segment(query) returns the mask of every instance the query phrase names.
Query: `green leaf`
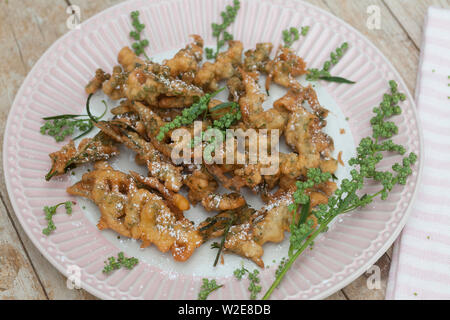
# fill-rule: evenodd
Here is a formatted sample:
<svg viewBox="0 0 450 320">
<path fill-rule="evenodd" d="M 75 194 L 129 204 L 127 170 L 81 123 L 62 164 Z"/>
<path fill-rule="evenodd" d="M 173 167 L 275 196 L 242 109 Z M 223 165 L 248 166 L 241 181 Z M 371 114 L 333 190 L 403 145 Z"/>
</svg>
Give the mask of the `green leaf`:
<svg viewBox="0 0 450 320">
<path fill-rule="evenodd" d="M 320 76 L 319 79 L 330 82 L 342 83 L 353 84 L 357 82 L 355 82 L 341 77 L 333 76 Z"/>
<path fill-rule="evenodd" d="M 210 110 L 210 112 L 212 112 L 229 107 L 230 106 L 235 106 L 237 105 L 236 102 L 226 102 L 222 103 L 218 105 L 217 105 Z"/>
<path fill-rule="evenodd" d="M 307 218 L 309 214 L 310 204 L 310 199 L 308 199 L 307 203 L 303 205 L 301 210 L 300 217 L 298 224 L 298 226 L 299 226 L 304 223 L 305 223 Z"/>
</svg>

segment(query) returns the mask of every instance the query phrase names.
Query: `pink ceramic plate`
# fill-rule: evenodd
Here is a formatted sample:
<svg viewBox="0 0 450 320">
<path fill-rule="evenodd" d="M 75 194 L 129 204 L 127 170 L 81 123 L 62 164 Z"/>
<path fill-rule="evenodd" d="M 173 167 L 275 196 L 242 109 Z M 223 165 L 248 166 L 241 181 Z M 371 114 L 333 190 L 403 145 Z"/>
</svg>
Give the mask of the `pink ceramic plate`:
<svg viewBox="0 0 450 320">
<path fill-rule="evenodd" d="M 222 0 L 140 0 L 121 3 L 95 16 L 82 24 L 81 29 L 70 32 L 55 43 L 37 63 L 24 82 L 11 109 L 6 128 L 3 152 L 7 187 L 15 212 L 27 234 L 40 251 L 59 271 L 68 276 L 72 266 L 80 266 L 82 287 L 102 299 L 195 299 L 203 277 L 217 276 L 217 281 L 227 285 L 210 296 L 219 299 L 248 299 L 247 282 L 237 282 L 231 274 L 235 263 L 230 257 L 231 268 L 223 267 L 216 272 L 204 267 L 204 254 L 209 265 L 215 254 L 209 249 L 194 254 L 193 260 L 185 264 L 175 263 L 169 256 L 151 248 L 139 251 L 137 243 L 117 240 L 111 232 L 99 232 L 95 225 L 98 215 L 77 205 L 70 217 L 62 213 L 55 216 L 56 232 L 47 238 L 41 231 L 45 224 L 42 207 L 70 199 L 64 189 L 72 183 L 70 177 L 46 183 L 43 178 L 51 164 L 47 154 L 61 148 L 52 139 L 39 133 L 42 117 L 64 113 L 83 112 L 86 98 L 84 87 L 98 67 L 110 71 L 115 64 L 117 54 L 122 47 L 131 43 L 127 33 L 131 30 L 129 12 L 140 9 L 142 22 L 147 26 L 145 33 L 151 44 L 147 51 L 150 56 L 171 52 L 185 46 L 191 34 L 200 34 L 209 45 L 213 43 L 210 25 L 219 18 L 219 12 L 230 2 Z M 322 84 L 321 102 L 332 96 L 341 120 L 349 116 L 350 146 L 358 143 L 361 138 L 370 134 L 369 120 L 372 115 L 371 109 L 377 105 L 388 88 L 388 80 L 393 79 L 399 83 L 399 89 L 407 94 L 407 99 L 402 105 L 404 113 L 395 119 L 401 129 L 397 139 L 411 151 L 421 155 L 422 140 L 413 100 L 400 76 L 379 50 L 353 28 L 337 18 L 309 4 L 291 0 L 242 1 L 241 9 L 231 31 L 235 38 L 243 41 L 245 48 L 252 48 L 258 42 L 270 41 L 277 45 L 281 40 L 281 31 L 292 26 L 311 25 L 308 36 L 295 44 L 294 48 L 307 62 L 309 67 L 320 67 L 330 52 L 346 40 L 351 47 L 333 70 L 334 74 L 357 81 L 356 85 Z M 418 183 L 422 160 L 405 187 L 395 189 L 387 201 L 379 201 L 367 208 L 342 217 L 315 242 L 314 250 L 308 250 L 295 264 L 273 297 L 280 299 L 319 299 L 334 293 L 358 277 L 386 251 L 404 226 Z M 121 250 L 140 258 L 141 262 L 133 271 L 121 270 L 107 277 L 102 272 L 104 260 Z M 271 285 L 276 264 L 260 272 L 263 290 Z M 286 253 L 276 249 L 276 244 L 266 251 L 278 260 Z M 388 157 L 382 164 L 388 167 L 396 158 Z"/>
</svg>

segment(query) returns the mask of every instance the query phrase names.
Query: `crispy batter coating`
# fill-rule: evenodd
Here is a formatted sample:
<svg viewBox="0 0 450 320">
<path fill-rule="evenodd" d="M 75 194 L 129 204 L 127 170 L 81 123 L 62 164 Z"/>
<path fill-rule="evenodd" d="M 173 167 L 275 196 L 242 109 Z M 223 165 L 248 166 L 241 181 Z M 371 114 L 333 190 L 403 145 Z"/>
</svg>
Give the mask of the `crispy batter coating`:
<svg viewBox="0 0 450 320">
<path fill-rule="evenodd" d="M 125 208 L 129 194 L 137 191 L 136 185 L 131 177 L 119 171 L 115 171 L 104 162 L 99 162 L 94 165 L 95 170 L 84 174 L 81 181 L 70 187 L 66 190 L 69 194 L 88 198 L 94 202 L 99 208 L 101 213 L 101 217 L 97 226 L 100 230 L 107 229 L 111 229 L 126 237 L 130 237 L 131 233 L 128 227 L 124 224 Z"/>
<path fill-rule="evenodd" d="M 159 98 L 164 96 L 169 97 L 177 97 L 181 96 L 186 97 L 199 97 L 204 95 L 203 91 L 199 88 L 193 85 L 172 77 L 168 74 L 170 70 L 166 70 L 162 67 L 155 64 L 150 68 L 148 66 L 141 66 L 133 70 L 128 76 L 125 88 L 125 94 L 128 99 L 134 101 L 140 101 L 152 106 L 159 106 Z"/>
<path fill-rule="evenodd" d="M 255 50 L 249 50 L 245 52 L 244 67 L 247 72 L 253 72 L 257 71 L 262 72 L 267 72 L 267 65 L 270 60 L 270 55 L 272 51 L 273 47 L 273 43 L 258 43 Z"/>
<path fill-rule="evenodd" d="M 81 141 L 76 149 L 73 139 L 60 150 L 49 155 L 52 161 L 52 166 L 46 177 L 48 181 L 54 176 L 62 175 L 66 173 L 68 169 L 76 167 L 78 165 L 85 163 L 108 159 L 120 153 L 117 147 L 113 145 L 113 141 L 106 135 L 101 132 L 92 138 L 86 138 Z"/>
<path fill-rule="evenodd" d="M 237 193 L 221 194 L 211 193 L 202 199 L 202 204 L 204 208 L 208 211 L 223 211 L 235 209 L 245 206 L 246 202 L 242 195 Z"/>
<path fill-rule="evenodd" d="M 199 68 L 199 63 L 202 59 L 203 55 L 203 39 L 198 35 L 190 35 L 194 40 L 194 42 L 186 46 L 186 48 L 182 49 L 172 58 L 163 62 L 164 65 L 170 69 L 170 75 L 173 77 L 183 78 L 184 75 L 187 74 L 184 80 L 189 79 L 193 79 L 192 75 L 196 74 Z"/>
<path fill-rule="evenodd" d="M 214 63 L 209 62 L 205 62 L 196 75 L 194 79 L 194 84 L 208 92 L 217 90 L 219 81 L 231 78 L 235 73 L 235 67 L 240 63 L 243 49 L 243 44 L 239 41 L 229 41 L 229 49 L 225 52 L 220 53 Z"/>
<path fill-rule="evenodd" d="M 95 164 L 95 170 L 84 174 L 82 180 L 66 190 L 70 194 L 90 198 L 99 208 L 102 215 L 97 226 L 100 230 L 111 229 L 124 236 L 142 240 L 142 248 L 154 244 L 164 253 L 170 250 L 175 260 L 184 261 L 188 259 L 194 251 L 203 241 L 202 237 L 190 221 L 183 217 L 178 217 L 170 210 L 161 197 L 145 189 L 139 188 L 132 176 L 114 170 L 104 162 Z"/>
<path fill-rule="evenodd" d="M 197 169 L 189 175 L 184 179 L 184 183 L 189 189 L 188 198 L 191 203 L 195 204 L 202 201 L 204 197 L 215 192 L 218 187 L 218 185 L 213 176 L 208 173 L 205 169 Z"/>
<path fill-rule="evenodd" d="M 270 85 L 272 81 L 284 87 L 289 88 L 298 88 L 299 84 L 295 77 L 302 75 L 307 73 L 306 64 L 303 59 L 297 56 L 292 50 L 292 49 L 280 46 L 274 59 L 267 63 L 266 67 L 266 71 L 268 74 L 266 81 L 266 88 L 267 92 L 270 88 Z"/>
<path fill-rule="evenodd" d="M 125 97 L 124 87 L 128 74 L 122 70 L 122 66 L 116 66 L 113 68 L 113 72 L 110 78 L 105 82 L 104 82 L 102 87 L 103 91 L 109 98 L 113 100 L 117 100 L 121 99 Z"/>
<path fill-rule="evenodd" d="M 131 49 L 129 47 L 125 47 L 120 50 L 120 51 L 118 55 L 118 61 L 125 71 L 129 72 L 133 71 L 136 67 L 146 64 L 143 60 L 136 56 L 135 52 Z"/>
<path fill-rule="evenodd" d="M 292 193 L 296 190 L 293 188 L 272 199 L 267 205 L 256 212 L 242 210 L 236 214 L 238 217 L 230 229 L 225 241 L 224 246 L 226 250 L 247 258 L 251 260 L 261 267 L 265 267 L 262 258 L 264 252 L 263 245 L 268 242 L 272 242 L 277 243 L 283 241 L 285 232 L 290 230 L 290 225 L 294 216 L 288 209 L 289 204 L 292 203 Z M 225 212 L 219 214 L 213 218 L 208 219 L 199 226 L 201 232 L 209 238 L 221 236 L 226 225 L 223 220 L 228 221 L 232 217 L 229 212 Z M 333 182 L 329 182 L 307 191 L 311 199 L 311 209 L 320 204 L 324 204 L 328 202 L 328 197 L 336 190 L 336 184 Z M 310 216 L 312 220 L 315 217 Z"/>
<path fill-rule="evenodd" d="M 139 154 L 140 158 L 141 159 L 146 162 L 150 176 L 157 178 L 171 191 L 178 192 L 182 185 L 181 168 L 174 165 L 162 154 L 157 150 L 153 146 L 150 142 L 148 142 L 135 132 L 125 129 L 122 123 L 101 121 L 95 125 L 103 132 L 118 142 L 122 143 L 129 148 Z"/>
<path fill-rule="evenodd" d="M 265 129 L 276 129 L 281 131 L 282 133 L 287 123 L 287 114 L 284 109 L 274 108 L 264 111 L 263 104 L 266 99 L 266 94 L 262 93 L 257 82 L 258 74 L 245 72 L 241 68 L 240 71 L 245 89 L 245 93 L 240 97 L 239 102 L 240 107 L 244 123 L 246 123 L 250 128 Z"/>
<path fill-rule="evenodd" d="M 89 94 L 93 94 L 99 90 L 102 86 L 104 82 L 110 78 L 110 75 L 106 73 L 101 69 L 97 69 L 94 78 L 87 84 L 85 88 L 85 92 L 89 95 Z"/>
<path fill-rule="evenodd" d="M 141 185 L 145 187 L 148 187 L 159 192 L 167 202 L 168 205 L 172 211 L 182 212 L 188 210 L 189 210 L 190 206 L 188 200 L 182 195 L 178 193 L 175 193 L 168 189 L 162 184 L 160 183 L 158 179 L 151 177 L 144 177 L 133 171 L 130 171 L 130 175 Z"/>
</svg>

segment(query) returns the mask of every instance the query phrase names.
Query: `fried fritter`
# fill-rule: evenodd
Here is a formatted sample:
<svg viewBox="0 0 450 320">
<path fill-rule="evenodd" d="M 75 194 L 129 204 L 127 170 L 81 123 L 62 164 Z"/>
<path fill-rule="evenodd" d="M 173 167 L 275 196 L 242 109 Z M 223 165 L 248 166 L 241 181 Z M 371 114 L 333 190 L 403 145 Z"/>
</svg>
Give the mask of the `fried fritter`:
<svg viewBox="0 0 450 320">
<path fill-rule="evenodd" d="M 215 63 L 205 62 L 196 75 L 194 79 L 194 84 L 208 92 L 212 92 L 217 90 L 219 81 L 231 78 L 235 73 L 235 68 L 241 61 L 243 45 L 240 41 L 228 41 L 229 47 L 226 52 L 219 53 Z"/>
<path fill-rule="evenodd" d="M 97 69 L 96 72 L 95 77 L 87 84 L 85 88 L 85 92 L 88 94 L 93 94 L 99 90 L 102 86 L 104 82 L 110 78 L 110 75 L 106 73 L 101 69 Z"/>
<path fill-rule="evenodd" d="M 70 194 L 85 197 L 93 201 L 100 209 L 101 217 L 97 226 L 100 230 L 111 229 L 124 236 L 142 240 L 142 248 L 154 244 L 164 253 L 170 250 L 175 260 L 184 261 L 188 259 L 196 248 L 201 245 L 203 239 L 191 222 L 182 216 L 178 217 L 170 210 L 161 197 L 145 189 L 139 188 L 132 176 L 113 169 L 105 162 L 100 162 L 95 164 L 95 170 L 84 174 L 82 180 L 66 190 Z M 151 187 L 156 187 L 153 182 Z"/>
<path fill-rule="evenodd" d="M 245 52 L 244 67 L 246 72 L 253 72 L 257 71 L 262 72 L 267 72 L 267 65 L 270 60 L 270 55 L 273 48 L 273 43 L 258 43 L 255 50 L 249 50 Z"/>
<path fill-rule="evenodd" d="M 104 82 L 102 87 L 103 91 L 109 98 L 113 100 L 117 100 L 121 99 L 125 97 L 125 84 L 129 73 L 123 72 L 123 71 L 121 66 L 116 66 L 113 68 L 113 72 L 110 78 L 105 82 Z"/>
<path fill-rule="evenodd" d="M 266 99 L 266 95 L 262 93 L 257 82 L 258 74 L 245 72 L 240 68 L 240 72 L 242 76 L 245 89 L 245 93 L 240 97 L 239 102 L 240 107 L 244 123 L 248 125 L 250 128 L 263 129 L 276 129 L 283 132 L 287 122 L 287 116 L 286 112 L 274 108 L 264 111 L 263 104 Z"/>
<path fill-rule="evenodd" d="M 77 166 L 78 165 L 90 162 L 109 159 L 109 158 L 119 154 L 119 150 L 114 145 L 112 140 L 106 135 L 100 132 L 94 138 L 86 138 L 81 141 L 76 149 L 73 139 L 60 150 L 49 155 L 52 161 L 52 167 L 46 176 L 46 180 L 50 180 L 52 177 L 65 174 L 68 170 Z"/>
<path fill-rule="evenodd" d="M 204 208 L 208 211 L 223 211 L 235 209 L 245 206 L 246 202 L 242 195 L 237 193 L 221 194 L 211 193 L 204 197 L 201 202 Z"/>
<path fill-rule="evenodd" d="M 194 42 L 186 46 L 186 48 L 182 49 L 172 58 L 163 62 L 170 70 L 170 74 L 172 77 L 182 79 L 186 82 L 187 79 L 193 80 L 193 78 L 197 72 L 199 68 L 198 63 L 202 60 L 203 56 L 203 39 L 198 35 L 190 35 L 194 40 Z"/>
<path fill-rule="evenodd" d="M 154 148 L 152 144 L 144 139 L 138 134 L 123 127 L 123 123 L 102 121 L 95 124 L 103 132 L 118 142 L 122 143 L 129 148 L 139 154 L 141 160 L 145 161 L 149 170 L 150 176 L 157 178 L 171 191 L 178 192 L 182 185 L 181 168 L 175 166 L 158 151 Z"/>
<path fill-rule="evenodd" d="M 298 88 L 300 84 L 295 78 L 296 77 L 307 73 L 306 67 L 306 63 L 292 51 L 292 49 L 286 47 L 280 46 L 274 59 L 270 61 L 266 64 L 266 71 L 268 75 L 266 81 L 266 90 L 269 91 L 270 87 L 272 81 L 284 87 L 289 88 Z"/>
</svg>

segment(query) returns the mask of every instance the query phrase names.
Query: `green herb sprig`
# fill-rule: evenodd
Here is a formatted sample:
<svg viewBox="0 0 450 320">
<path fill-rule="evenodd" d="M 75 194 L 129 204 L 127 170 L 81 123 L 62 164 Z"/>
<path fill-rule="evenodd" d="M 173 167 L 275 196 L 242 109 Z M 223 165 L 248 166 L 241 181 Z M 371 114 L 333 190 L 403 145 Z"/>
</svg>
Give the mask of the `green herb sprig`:
<svg viewBox="0 0 450 320">
<path fill-rule="evenodd" d="M 393 142 L 390 138 L 398 133 L 398 127 L 392 122 L 386 120 L 393 116 L 398 115 L 402 112 L 397 102 L 406 100 L 405 94 L 398 92 L 396 81 L 389 81 L 391 94 L 385 94 L 379 106 L 373 109 L 375 115 L 370 122 L 372 126 L 372 136 L 363 138 L 357 148 L 357 155 L 348 161 L 353 168 L 350 172 L 352 179 L 343 179 L 340 186 L 329 199 L 328 204 L 322 204 L 313 209 L 312 214 L 318 219 L 315 227 L 309 218 L 303 223 L 291 225 L 290 249 L 288 258 L 284 260 L 277 271 L 275 280 L 262 299 L 268 299 L 284 277 L 287 271 L 306 248 L 313 244 L 314 239 L 321 233 L 326 231 L 330 222 L 339 215 L 344 214 L 371 203 L 375 197 L 380 196 L 382 200 L 386 200 L 389 193 L 395 185 L 405 185 L 407 179 L 412 173 L 411 167 L 417 160 L 417 155 L 413 153 L 403 157 L 402 161 L 392 166 L 392 172 L 377 170 L 376 166 L 383 158 L 383 151 L 395 152 L 403 156 L 406 151 L 404 147 Z M 310 201 L 308 196 L 305 192 L 306 188 L 323 182 L 329 176 L 316 169 L 309 169 L 306 181 L 298 185 L 297 191 L 294 195 L 294 205 L 289 208 L 295 210 L 299 204 L 305 206 Z M 382 187 L 379 191 L 372 194 L 357 195 L 359 190 L 363 189 L 366 180 L 378 181 Z"/>
<path fill-rule="evenodd" d="M 233 225 L 234 219 L 235 221 L 234 216 L 231 218 L 230 218 L 225 227 L 224 233 L 223 234 L 222 239 L 220 244 L 216 242 L 215 242 L 211 245 L 211 249 L 218 249 L 215 260 L 213 266 L 216 267 L 221 253 L 223 250 L 225 244 L 226 238 L 232 225 Z"/>
<path fill-rule="evenodd" d="M 145 30 L 145 25 L 140 22 L 139 17 L 139 11 L 134 11 L 130 14 L 132 21 L 132 25 L 135 29 L 129 33 L 130 37 L 134 39 L 137 42 L 133 42 L 132 47 L 137 56 L 138 56 L 142 54 L 146 57 L 147 60 L 151 60 L 150 59 L 145 52 L 145 48 L 149 45 L 149 40 L 145 39 L 141 39 L 141 34 L 143 30 L 144 28 Z"/>
<path fill-rule="evenodd" d="M 282 34 L 284 43 L 284 47 L 288 48 L 292 46 L 292 44 L 300 38 L 300 35 L 305 36 L 306 36 L 308 32 L 310 27 L 308 26 L 302 26 L 300 32 L 297 27 L 292 27 L 288 29 L 282 31 Z"/>
<path fill-rule="evenodd" d="M 231 107 L 230 111 L 217 120 L 214 120 L 212 127 L 213 128 L 220 129 L 218 130 L 224 131 L 230 127 L 235 121 L 239 121 L 242 117 L 242 116 L 239 105 L 235 102 L 227 102 L 220 104 L 211 109 L 211 112 L 218 110 L 224 107 Z"/>
<path fill-rule="evenodd" d="M 105 101 L 102 100 L 105 106 L 104 112 L 99 117 L 95 117 L 91 118 L 88 113 L 88 115 L 82 115 L 66 114 L 55 116 L 41 118 L 46 121 L 40 129 L 40 133 L 44 135 L 48 135 L 54 137 L 56 142 L 60 142 L 64 140 L 67 136 L 72 136 L 77 128 L 82 133 L 72 139 L 76 140 L 86 135 L 91 132 L 94 127 L 92 119 L 99 120 L 105 115 L 108 108 Z"/>
<path fill-rule="evenodd" d="M 242 266 L 241 268 L 234 271 L 234 275 L 238 280 L 242 280 L 245 274 L 248 274 L 249 285 L 248 289 L 250 293 L 250 297 L 251 301 L 256 299 L 258 294 L 261 292 L 262 288 L 260 284 L 259 272 L 256 268 L 253 272 L 251 272 L 244 267 Z"/>
<path fill-rule="evenodd" d="M 307 173 L 307 182 L 297 181 L 296 184 L 297 190 L 294 192 L 293 197 L 294 202 L 288 207 L 293 213 L 293 218 L 290 226 L 291 234 L 290 239 L 289 256 L 292 256 L 294 250 L 298 250 L 298 244 L 300 244 L 310 235 L 314 221 L 313 219 L 308 217 L 310 208 L 310 197 L 307 195 L 306 190 L 331 179 L 332 179 L 332 175 L 327 172 L 323 172 L 317 168 L 310 168 Z M 297 220 L 297 213 L 299 204 L 302 208 L 299 218 Z"/>
<path fill-rule="evenodd" d="M 330 82 L 345 83 L 349 84 L 353 84 L 356 82 L 341 77 L 333 76 L 329 73 L 330 68 L 338 63 L 343 56 L 345 52 L 348 48 L 348 44 L 349 43 L 345 42 L 333 52 L 330 53 L 330 60 L 325 61 L 323 66 L 321 70 L 314 68 L 308 70 L 309 72 L 306 77 L 307 80 L 310 81 L 324 80 Z"/>
<path fill-rule="evenodd" d="M 205 278 L 203 279 L 202 280 L 202 285 L 200 289 L 200 291 L 198 295 L 198 300 L 206 300 L 211 293 L 216 290 L 224 286 L 222 285 L 218 285 L 216 282 L 216 280 L 209 280 Z"/>
<path fill-rule="evenodd" d="M 136 258 L 132 257 L 130 258 L 126 258 L 123 252 L 119 252 L 118 255 L 117 259 L 114 257 L 109 257 L 107 261 L 105 261 L 105 265 L 103 270 L 102 272 L 106 274 L 108 274 L 115 270 L 119 269 L 123 267 L 130 270 L 134 268 L 139 262 L 140 261 Z"/>
<path fill-rule="evenodd" d="M 181 115 L 177 116 L 175 119 L 161 127 L 159 133 L 156 137 L 158 141 L 162 141 L 167 133 L 171 130 L 184 126 L 188 125 L 192 123 L 201 115 L 207 112 L 209 103 L 212 98 L 225 89 L 226 88 L 222 88 L 211 94 L 207 94 L 200 98 L 199 101 L 195 103 L 190 107 L 183 110 Z"/>
<path fill-rule="evenodd" d="M 47 236 L 49 236 L 56 228 L 55 223 L 54 225 L 53 217 L 56 213 L 58 207 L 64 205 L 67 214 L 70 215 L 72 212 L 72 201 L 66 201 L 68 202 L 63 202 L 53 206 L 44 206 L 43 210 L 45 214 L 45 218 L 47 221 L 47 227 L 42 230 L 42 233 Z"/>
<path fill-rule="evenodd" d="M 224 46 L 226 41 L 233 40 L 233 36 L 225 30 L 234 22 L 240 7 L 240 0 L 233 0 L 233 6 L 230 5 L 226 6 L 226 11 L 221 12 L 222 24 L 212 23 L 213 35 L 217 40 L 216 51 L 211 48 L 206 48 L 205 51 L 207 59 L 216 59 L 220 49 Z"/>
</svg>

